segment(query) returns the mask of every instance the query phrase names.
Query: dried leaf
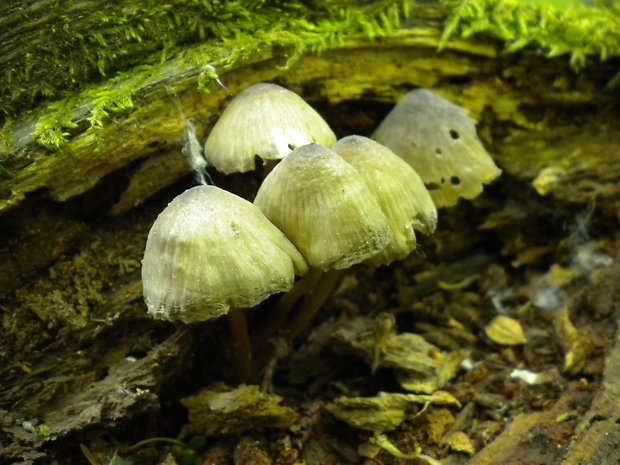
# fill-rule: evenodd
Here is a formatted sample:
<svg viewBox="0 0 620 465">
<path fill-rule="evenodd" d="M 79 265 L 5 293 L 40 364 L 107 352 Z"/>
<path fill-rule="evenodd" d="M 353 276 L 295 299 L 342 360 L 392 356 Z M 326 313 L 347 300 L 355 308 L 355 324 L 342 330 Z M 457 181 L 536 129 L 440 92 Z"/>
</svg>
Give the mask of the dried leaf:
<svg viewBox="0 0 620 465">
<path fill-rule="evenodd" d="M 499 344 L 506 345 L 517 345 L 525 343 L 526 339 L 520 323 L 516 319 L 501 315 L 494 318 L 485 328 L 486 335 L 493 341 Z"/>
<path fill-rule="evenodd" d="M 431 404 L 460 406 L 459 402 L 449 393 L 439 391 L 431 395 L 402 394 L 381 392 L 377 397 L 339 397 L 332 403 L 326 406 L 327 410 L 340 420 L 354 427 L 379 433 L 396 429 L 408 416 L 408 410 L 415 405 L 422 405 L 426 406 Z"/>
<path fill-rule="evenodd" d="M 547 194 L 551 191 L 560 186 L 567 173 L 562 168 L 556 167 L 546 167 L 540 171 L 538 175 L 533 182 L 533 186 L 538 193 L 543 196 Z"/>
<path fill-rule="evenodd" d="M 563 372 L 573 375 L 578 374 L 584 367 L 594 348 L 594 343 L 592 337 L 588 328 L 577 330 L 571 322 L 568 308 L 565 306 L 551 313 L 556 334 L 559 342 L 565 354 Z"/>
<path fill-rule="evenodd" d="M 440 445 L 446 445 L 451 449 L 458 452 L 463 452 L 472 455 L 475 453 L 475 448 L 473 443 L 471 439 L 465 433 L 461 431 L 450 433 L 446 436 L 440 441 Z"/>
<path fill-rule="evenodd" d="M 298 418 L 298 414 L 292 409 L 279 405 L 282 399 L 281 397 L 260 392 L 258 386 L 252 385 L 243 385 L 233 389 L 223 385 L 218 385 L 214 387 L 202 390 L 199 394 L 182 399 L 182 403 L 189 411 L 189 422 L 186 433 L 195 435 L 210 436 L 225 434 L 237 434 L 258 428 L 286 428 L 292 425 Z"/>
<path fill-rule="evenodd" d="M 397 376 L 399 384 L 405 389 L 409 391 L 427 393 L 431 393 L 444 386 L 451 378 L 455 376 L 460 367 L 462 362 L 470 355 L 470 351 L 466 350 L 462 350 L 447 353 L 443 353 L 439 364 L 433 376 L 429 376 L 421 377 L 415 373 L 410 371 L 400 371 Z"/>
<path fill-rule="evenodd" d="M 352 353 L 362 357 L 372 364 L 383 367 L 412 371 L 424 375 L 433 375 L 438 368 L 440 363 L 436 358 L 441 356 L 439 349 L 425 341 L 421 336 L 409 333 L 396 335 L 393 328 L 387 328 L 381 324 L 382 318 L 376 321 L 370 318 L 360 317 L 350 320 L 333 334 L 333 338 L 338 344 L 337 348 L 346 353 Z"/>
<path fill-rule="evenodd" d="M 390 324 L 388 319 L 380 315 L 376 320 L 364 317 L 355 318 L 350 320 L 335 332 L 332 337 L 337 344 L 336 348 L 345 353 L 351 353 L 361 356 L 371 364 L 373 371 L 378 367 L 397 369 L 399 382 L 406 390 L 430 394 L 443 386 L 450 379 L 454 376 L 462 361 L 469 355 L 469 351 L 442 352 L 435 346 L 429 343 L 421 336 L 411 333 L 395 334 L 395 326 Z"/>
</svg>

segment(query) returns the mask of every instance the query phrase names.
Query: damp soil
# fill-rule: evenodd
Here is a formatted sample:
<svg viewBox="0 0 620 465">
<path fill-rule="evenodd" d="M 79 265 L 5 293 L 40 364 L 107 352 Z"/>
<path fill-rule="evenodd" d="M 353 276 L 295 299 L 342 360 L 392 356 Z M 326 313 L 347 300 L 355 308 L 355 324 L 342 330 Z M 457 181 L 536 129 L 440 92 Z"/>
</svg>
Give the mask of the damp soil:
<svg viewBox="0 0 620 465">
<path fill-rule="evenodd" d="M 278 81 L 295 89 L 307 82 L 308 98 L 340 137 L 354 133 L 369 135 L 402 93 L 415 86 L 433 87 L 468 108 L 478 123 L 478 133 L 504 173 L 477 198 L 440 211 L 436 233 L 419 237 L 418 248 L 408 258 L 381 268 L 359 265 L 345 271 L 318 315 L 298 338 L 288 342 L 285 328 L 267 340 L 258 337 L 270 321 L 277 295 L 246 313 L 255 344 L 253 374 L 240 386 L 235 379 L 233 347 L 226 320 L 181 325 L 150 319 L 142 298 L 140 267 L 147 234 L 156 217 L 174 197 L 195 184 L 179 156 L 183 123 L 166 92 L 145 97 L 143 110 L 121 115 L 109 127 L 110 151 L 93 157 L 94 142 L 79 134 L 72 152 L 36 153 L 35 179 L 13 177 L 0 189 L 7 198 L 0 221 L 0 464 L 233 464 L 237 465 L 436 464 L 618 464 L 620 437 L 620 344 L 617 331 L 620 272 L 619 199 L 618 96 L 601 90 L 618 68 L 616 62 L 576 75 L 564 61 L 546 59 L 533 52 L 514 58 L 477 54 L 479 49 L 448 50 L 437 57 L 435 44 L 385 48 L 366 46 L 308 58 L 288 75 L 276 75 L 274 62 L 255 65 L 252 78 Z M 188 116 L 203 124 L 197 134 L 202 141 L 226 97 L 203 97 L 186 81 L 176 95 Z M 211 172 L 215 184 L 251 200 L 268 166 L 253 174 L 223 176 Z M 248 84 L 248 69 L 224 77 L 232 93 Z M 379 75 L 382 85 L 359 101 L 360 89 L 376 89 Z M 565 88 L 553 90 L 559 75 Z M 427 59 L 415 61 L 421 49 Z"/>
<path fill-rule="evenodd" d="M 441 211 L 437 233 L 421 239 L 417 250 L 407 259 L 382 268 L 357 265 L 343 274 L 335 291 L 307 330 L 291 344 L 280 333 L 268 341 L 258 341 L 250 392 L 235 385 L 231 342 L 225 321 L 183 325 L 154 321 L 147 316 L 141 295 L 140 260 L 149 226 L 169 200 L 193 183 L 185 178 L 126 216 L 112 220 L 92 210 L 75 216 L 75 204 L 50 214 L 43 203 L 32 202 L 31 211 L 58 218 L 71 212 L 76 226 L 57 232 L 72 238 L 50 266 L 31 274 L 3 299 L 0 463 L 154 463 L 239 464 L 560 463 L 585 421 L 601 423 L 607 418 L 604 409 L 592 415 L 598 394 L 619 384 L 617 359 L 605 356 L 616 350 L 617 293 L 619 249 L 613 220 L 590 205 L 577 205 L 537 196 L 528 184 L 505 175 L 479 198 Z M 246 314 L 255 335 L 269 320 L 274 297 Z M 405 335 L 420 337 L 420 351 L 403 350 L 385 341 Z M 499 314 L 511 318 L 507 344 L 489 325 Z M 241 177 L 230 180 L 230 187 L 250 190 L 254 180 Z M 179 439 L 185 446 L 155 440 L 140 446 L 140 441 L 162 437 Z M 419 392 L 405 388 L 415 381 Z"/>
</svg>

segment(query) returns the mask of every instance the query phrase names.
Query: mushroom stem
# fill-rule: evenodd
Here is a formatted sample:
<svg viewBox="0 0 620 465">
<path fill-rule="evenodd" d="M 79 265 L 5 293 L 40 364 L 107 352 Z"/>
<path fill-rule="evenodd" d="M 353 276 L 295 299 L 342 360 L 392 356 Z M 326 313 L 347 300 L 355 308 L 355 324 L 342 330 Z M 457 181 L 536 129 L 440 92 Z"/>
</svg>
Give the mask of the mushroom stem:
<svg viewBox="0 0 620 465">
<path fill-rule="evenodd" d="M 312 319 L 330 295 L 336 283 L 342 274 L 342 270 L 330 269 L 324 273 L 319 270 L 321 274 L 316 285 L 310 294 L 307 295 L 298 313 L 289 327 L 287 336 L 289 340 L 293 340 L 306 329 Z"/>
<path fill-rule="evenodd" d="M 243 310 L 238 308 L 231 308 L 227 315 L 228 321 L 232 336 L 235 355 L 235 381 L 241 384 L 247 381 L 249 375 L 252 355 L 251 346 L 246 319 Z"/>
<path fill-rule="evenodd" d="M 254 339 L 256 343 L 262 344 L 274 335 L 281 327 L 293 307 L 301 298 L 312 290 L 324 273 L 320 269 L 316 268 L 310 267 L 307 273 L 298 280 L 290 291 L 282 295 L 274 306 L 266 326 L 260 330 Z"/>
</svg>

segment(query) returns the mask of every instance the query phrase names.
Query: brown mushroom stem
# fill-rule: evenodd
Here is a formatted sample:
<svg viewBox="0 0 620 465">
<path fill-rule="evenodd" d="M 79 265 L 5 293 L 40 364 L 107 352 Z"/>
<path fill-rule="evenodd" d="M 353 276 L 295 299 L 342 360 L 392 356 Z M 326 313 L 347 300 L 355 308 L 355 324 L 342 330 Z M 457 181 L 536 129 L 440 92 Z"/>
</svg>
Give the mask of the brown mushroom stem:
<svg viewBox="0 0 620 465">
<path fill-rule="evenodd" d="M 278 330 L 281 329 L 284 322 L 295 304 L 305 295 L 310 293 L 324 273 L 320 269 L 316 268 L 310 267 L 307 273 L 297 281 L 290 291 L 282 295 L 274 306 L 266 326 L 257 333 L 254 339 L 256 343 L 261 344 L 273 337 Z"/>
<path fill-rule="evenodd" d="M 342 270 L 331 269 L 323 273 L 322 271 L 317 284 L 309 295 L 307 295 L 298 313 L 288 328 L 287 335 L 288 339 L 292 340 L 304 331 L 323 304 L 327 299 L 331 293 L 336 283 L 342 274 Z"/>
<path fill-rule="evenodd" d="M 228 321 L 232 336 L 235 355 L 235 381 L 241 384 L 247 381 L 250 371 L 251 361 L 252 355 L 251 346 L 245 314 L 243 310 L 238 308 L 231 308 L 227 315 Z"/>
</svg>

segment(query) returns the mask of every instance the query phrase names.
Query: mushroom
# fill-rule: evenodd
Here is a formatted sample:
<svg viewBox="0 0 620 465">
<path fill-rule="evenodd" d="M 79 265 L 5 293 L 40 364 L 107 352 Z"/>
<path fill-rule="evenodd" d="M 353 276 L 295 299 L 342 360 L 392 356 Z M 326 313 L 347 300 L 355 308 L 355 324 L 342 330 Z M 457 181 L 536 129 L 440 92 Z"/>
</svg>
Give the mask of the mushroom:
<svg viewBox="0 0 620 465">
<path fill-rule="evenodd" d="M 332 150 L 317 144 L 308 144 L 295 150 L 275 167 L 263 182 L 253 203 L 296 245 L 310 266 L 324 270 L 347 268 L 374 255 L 385 247 L 389 241 L 389 232 L 385 217 L 372 192 L 357 171 Z"/>
<path fill-rule="evenodd" d="M 387 219 L 391 235 L 391 241 L 383 250 L 369 259 L 370 263 L 377 265 L 388 264 L 395 260 L 405 258 L 416 246 L 415 228 L 426 234 L 434 232 L 437 221 L 437 212 L 434 204 L 420 177 L 413 168 L 387 148 L 372 140 L 361 136 L 353 135 L 341 139 L 331 148 L 336 152 L 349 164 L 357 170 L 376 197 Z"/>
<path fill-rule="evenodd" d="M 142 267 L 143 294 L 149 314 L 156 318 L 187 323 L 208 320 L 227 314 L 238 350 L 241 376 L 246 375 L 249 368 L 249 340 L 242 312 L 238 309 L 254 307 L 272 294 L 289 290 L 293 286 L 295 274 L 304 274 L 308 268 L 302 256 L 283 234 L 251 203 L 235 195 L 214 186 L 198 186 L 187 190 L 178 196 L 159 214 L 148 235 Z"/>
<path fill-rule="evenodd" d="M 290 153 L 294 148 L 314 142 L 325 145 L 331 145 L 336 142 L 336 137 L 322 117 L 297 94 L 278 85 L 269 83 L 257 83 L 240 92 L 228 105 L 211 131 L 205 144 L 204 154 L 209 163 L 222 173 L 245 172 L 255 168 L 255 156 L 261 157 L 264 161 L 281 159 Z"/>
<path fill-rule="evenodd" d="M 374 195 L 360 174 L 334 151 L 317 144 L 309 144 L 296 149 L 279 163 L 265 178 L 253 202 L 291 241 L 302 254 L 311 268 L 309 272 L 296 286 L 303 286 L 306 282 L 319 279 L 313 291 L 300 310 L 296 319 L 290 327 L 289 338 L 293 338 L 300 333 L 327 297 L 339 275 L 338 271 L 364 261 L 380 252 L 391 240 L 386 218 Z M 287 309 L 278 309 L 279 316 L 274 318 L 274 322 L 281 321 L 290 308 L 290 303 Z"/>
<path fill-rule="evenodd" d="M 437 207 L 450 206 L 455 205 L 460 197 L 471 199 L 479 195 L 483 189 L 483 185 L 490 182 L 501 174 L 501 170 L 496 166 L 477 136 L 474 121 L 465 109 L 449 101 L 426 89 L 415 89 L 407 94 L 382 121 L 372 136 L 375 140 L 389 148 L 413 167 L 423 180 Z"/>
</svg>

